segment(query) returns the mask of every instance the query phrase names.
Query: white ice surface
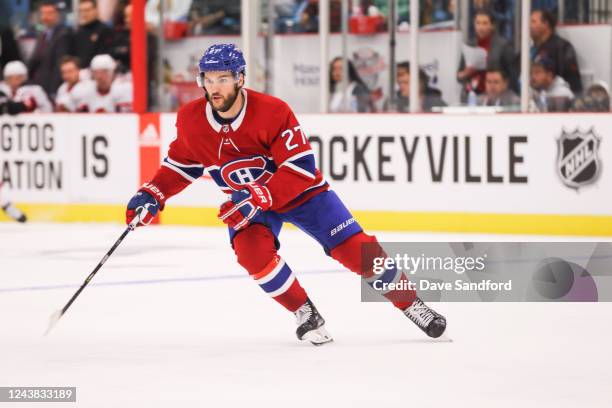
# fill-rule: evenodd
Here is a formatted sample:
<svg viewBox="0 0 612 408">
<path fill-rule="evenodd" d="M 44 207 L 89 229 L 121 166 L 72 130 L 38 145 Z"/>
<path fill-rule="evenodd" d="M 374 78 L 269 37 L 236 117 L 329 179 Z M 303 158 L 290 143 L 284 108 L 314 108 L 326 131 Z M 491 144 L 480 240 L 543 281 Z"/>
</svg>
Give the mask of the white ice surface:
<svg viewBox="0 0 612 408">
<path fill-rule="evenodd" d="M 63 306 L 123 230 L 121 225 L 0 224 L 0 386 L 77 386 L 77 404 L 53 403 L 52 407 L 281 407 L 285 408 L 310 407 L 612 407 L 612 303 L 567 304 L 523 303 L 445 303 L 433 305 L 448 318 L 451 343 L 430 340 L 389 304 L 360 303 L 359 279 L 327 257 L 312 240 L 294 229 L 281 232 L 281 255 L 290 264 L 324 317 L 336 342 L 318 348 L 296 341 L 292 316 L 266 296 L 235 263 L 224 229 L 151 227 L 131 233 L 47 338 L 42 336 L 51 313 Z M 526 237 L 508 237 L 378 233 L 381 240 L 521 240 Z M 38 403 L 0 403 L 0 407 L 41 407 Z"/>
</svg>

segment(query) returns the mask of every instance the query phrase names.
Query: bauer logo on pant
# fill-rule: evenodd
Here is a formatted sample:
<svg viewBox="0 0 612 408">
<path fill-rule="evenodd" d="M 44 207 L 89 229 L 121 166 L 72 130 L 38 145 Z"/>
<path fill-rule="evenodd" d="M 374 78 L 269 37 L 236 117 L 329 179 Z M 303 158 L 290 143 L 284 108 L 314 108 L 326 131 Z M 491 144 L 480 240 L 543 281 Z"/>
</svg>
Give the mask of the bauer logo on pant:
<svg viewBox="0 0 612 408">
<path fill-rule="evenodd" d="M 599 176 L 601 168 L 601 164 L 598 156 L 598 152 L 600 144 L 600 138 L 594 132 L 593 127 L 587 132 L 582 132 L 578 129 L 571 133 L 567 133 L 564 129 L 559 139 L 557 139 L 558 152 L 557 161 L 557 171 L 562 181 L 566 186 L 576 189 L 595 182 Z"/>
</svg>

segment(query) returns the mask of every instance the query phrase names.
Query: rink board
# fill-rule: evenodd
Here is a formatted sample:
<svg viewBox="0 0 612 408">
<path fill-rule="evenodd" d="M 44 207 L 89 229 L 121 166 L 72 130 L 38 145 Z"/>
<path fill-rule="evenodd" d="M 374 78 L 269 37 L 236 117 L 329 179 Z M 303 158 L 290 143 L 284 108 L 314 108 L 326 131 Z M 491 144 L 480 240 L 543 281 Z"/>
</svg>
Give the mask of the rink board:
<svg viewBox="0 0 612 408">
<path fill-rule="evenodd" d="M 549 115 L 367 115 L 300 115 L 299 120 L 309 136 L 319 166 L 327 180 L 365 227 L 382 230 L 552 234 L 612 236 L 612 151 L 607 144 L 607 132 L 612 126 L 612 116 L 591 114 Z M 78 221 L 121 221 L 126 203 L 140 183 L 151 177 L 176 135 L 174 114 L 150 115 L 24 115 L 14 118 L 3 118 L 0 124 L 0 175 L 4 181 L 3 192 L 24 208 L 32 220 L 69 222 Z M 161 223 L 172 224 L 220 226 L 216 210 L 225 197 L 206 175 L 169 202 L 161 218 Z M 581 185 L 572 181 L 571 174 L 579 174 Z"/>
</svg>

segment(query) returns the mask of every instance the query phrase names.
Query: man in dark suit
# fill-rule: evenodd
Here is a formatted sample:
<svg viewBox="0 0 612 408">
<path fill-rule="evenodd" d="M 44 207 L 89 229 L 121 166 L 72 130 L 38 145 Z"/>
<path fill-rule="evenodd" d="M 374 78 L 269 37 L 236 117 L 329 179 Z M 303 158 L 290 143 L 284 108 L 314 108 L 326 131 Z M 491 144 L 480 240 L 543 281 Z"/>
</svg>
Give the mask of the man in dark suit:
<svg viewBox="0 0 612 408">
<path fill-rule="evenodd" d="M 47 0 L 41 2 L 38 9 L 40 21 L 46 29 L 38 36 L 33 53 L 29 62 L 29 76 L 33 82 L 43 87 L 43 88 L 52 99 L 62 81 L 59 66 L 60 59 L 64 56 L 70 54 L 72 46 L 72 34 L 69 28 L 62 24 L 58 7 L 53 1 Z"/>
<path fill-rule="evenodd" d="M 553 65 L 554 73 L 564 79 L 569 85 L 572 91 L 576 95 L 580 95 L 583 90 L 581 76 L 575 49 L 571 43 L 558 35 L 556 32 L 556 16 L 548 10 L 540 9 L 532 11 L 530 19 L 530 34 L 533 41 L 533 45 L 530 51 L 532 62 L 544 59 L 549 60 Z"/>
<path fill-rule="evenodd" d="M 113 42 L 113 32 L 111 28 L 99 20 L 96 0 L 81 0 L 78 7 L 79 13 L 79 27 L 75 34 L 75 54 L 80 60 L 83 67 L 88 67 L 93 57 L 97 55 L 110 53 Z"/>
</svg>

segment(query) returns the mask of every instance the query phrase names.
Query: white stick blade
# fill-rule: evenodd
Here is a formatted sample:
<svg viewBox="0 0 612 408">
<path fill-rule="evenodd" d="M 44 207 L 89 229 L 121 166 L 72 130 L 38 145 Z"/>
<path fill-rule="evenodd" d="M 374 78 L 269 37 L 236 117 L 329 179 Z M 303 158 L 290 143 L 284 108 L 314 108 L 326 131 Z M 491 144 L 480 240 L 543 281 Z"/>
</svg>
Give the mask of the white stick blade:
<svg viewBox="0 0 612 408">
<path fill-rule="evenodd" d="M 53 328 L 57 323 L 61 317 L 62 316 L 61 311 L 62 310 L 58 310 L 50 316 L 49 323 L 48 327 L 44 334 L 45 336 L 48 335 Z"/>
</svg>

